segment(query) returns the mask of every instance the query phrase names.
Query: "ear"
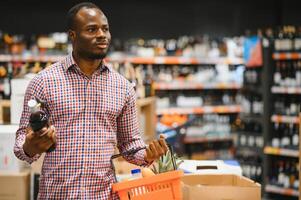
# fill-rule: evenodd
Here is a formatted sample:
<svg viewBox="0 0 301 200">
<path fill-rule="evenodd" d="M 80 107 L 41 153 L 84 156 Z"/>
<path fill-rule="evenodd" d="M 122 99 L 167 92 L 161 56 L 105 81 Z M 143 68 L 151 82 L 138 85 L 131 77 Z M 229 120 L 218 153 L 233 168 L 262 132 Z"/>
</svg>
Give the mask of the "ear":
<svg viewBox="0 0 301 200">
<path fill-rule="evenodd" d="M 74 30 L 69 29 L 68 31 L 68 35 L 71 41 L 73 42 L 75 40 L 76 34 Z"/>
</svg>

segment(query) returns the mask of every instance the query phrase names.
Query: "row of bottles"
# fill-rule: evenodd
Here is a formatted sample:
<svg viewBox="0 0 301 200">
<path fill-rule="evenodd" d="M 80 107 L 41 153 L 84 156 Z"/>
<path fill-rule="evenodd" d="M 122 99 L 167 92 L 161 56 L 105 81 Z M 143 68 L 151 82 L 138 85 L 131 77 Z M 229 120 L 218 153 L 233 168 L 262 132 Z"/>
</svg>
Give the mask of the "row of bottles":
<svg viewBox="0 0 301 200">
<path fill-rule="evenodd" d="M 273 123 L 272 136 L 271 145 L 274 147 L 281 148 L 298 149 L 299 145 L 299 133 L 298 126 L 299 125 L 290 123 L 291 124 L 279 123 Z"/>
<path fill-rule="evenodd" d="M 262 135 L 250 134 L 248 134 L 240 133 L 238 137 L 238 140 L 239 146 L 244 147 L 250 147 L 263 148 L 264 144 L 264 141 Z"/>
<path fill-rule="evenodd" d="M 275 64 L 275 70 L 273 79 L 274 83 L 275 86 L 279 86 L 294 87 L 298 86 L 301 87 L 301 60 L 288 60 L 284 61 L 276 61 Z"/>
<path fill-rule="evenodd" d="M 231 68 L 227 65 L 189 65 L 191 66 L 185 65 L 153 65 L 153 68 L 155 76 L 152 78 L 157 82 L 182 82 L 201 83 L 209 85 L 213 83 L 235 83 L 239 85 L 242 83 L 242 78 L 243 68 L 242 66 L 238 66 Z"/>
<path fill-rule="evenodd" d="M 148 40 L 141 38 L 131 39 L 122 43 L 117 39 L 112 41 L 112 47 L 113 51 L 122 51 L 127 52 L 134 55 L 143 56 L 175 56 L 196 57 L 200 57 L 204 58 L 209 57 L 242 57 L 242 51 L 243 37 L 224 38 L 214 39 L 206 35 L 197 35 L 195 36 L 181 36 L 177 38 L 165 39 L 167 40 L 159 39 L 152 39 Z"/>
<path fill-rule="evenodd" d="M 156 95 L 155 94 L 154 87 L 154 82 L 153 77 L 155 76 L 154 74 L 152 65 L 142 66 L 144 65 L 135 66 L 130 63 L 127 62 L 123 64 L 118 63 L 114 63 L 112 64 L 113 68 L 117 71 L 127 79 L 133 84 L 136 91 L 137 98 L 143 98 Z"/>
<path fill-rule="evenodd" d="M 275 36 L 274 45 L 275 51 L 301 51 L 301 27 L 289 26 L 282 26 L 284 27 L 279 27 L 275 32 Z"/>
<path fill-rule="evenodd" d="M 241 165 L 243 175 L 257 182 L 261 183 L 262 181 L 263 170 L 262 169 L 262 160 L 260 156 L 258 155 L 241 151 L 243 152 L 239 152 L 236 156 L 236 158 L 240 164 L 240 167 Z"/>
<path fill-rule="evenodd" d="M 268 176 L 269 182 L 269 184 L 275 185 L 280 187 L 293 189 L 298 190 L 299 188 L 299 165 L 298 161 L 294 159 L 290 159 L 286 158 L 287 159 L 282 158 L 272 159 L 271 167 L 269 171 L 268 170 L 269 178 Z"/>
<path fill-rule="evenodd" d="M 274 106 L 274 114 L 284 115 L 293 116 L 298 116 L 298 114 L 300 110 L 300 97 L 296 95 L 289 95 L 291 96 L 285 95 L 278 95 L 275 97 Z"/>
<path fill-rule="evenodd" d="M 246 70 L 244 72 L 244 85 L 260 85 L 261 83 L 261 68 L 256 69 L 252 68 L 248 69 L 247 67 Z"/>
<path fill-rule="evenodd" d="M 250 133 L 261 134 L 263 129 L 261 123 L 257 122 L 258 121 L 248 120 L 243 120 L 239 118 L 237 118 L 234 123 L 233 126 L 235 130 L 235 131 L 240 132 L 245 132 Z"/>
<path fill-rule="evenodd" d="M 241 96 L 237 91 L 220 90 L 221 91 L 209 90 L 200 90 L 202 91 L 188 90 L 184 91 L 177 90 L 169 91 L 163 90 L 165 91 L 156 91 L 156 95 L 158 96 L 157 103 L 158 108 L 178 107 L 189 108 L 200 107 L 205 106 L 236 105 L 240 102 Z"/>
<path fill-rule="evenodd" d="M 50 54 L 51 55 L 66 54 L 71 51 L 71 45 L 68 41 L 68 37 L 67 33 L 61 32 L 63 33 L 54 33 L 39 35 L 33 35 L 29 38 L 28 38 L 21 34 L 13 34 L 5 33 L 0 30 L 0 54 L 9 54 L 30 55 Z"/>
<path fill-rule="evenodd" d="M 13 76 L 13 68 L 11 63 L 8 63 L 7 66 L 1 65 L 0 66 L 0 99 L 10 99 L 11 91 L 11 80 Z"/>
<path fill-rule="evenodd" d="M 25 63 L 21 62 L 9 62 L 5 63 L 0 63 L 0 98 L 5 99 L 10 99 L 11 89 L 11 87 L 10 82 L 12 78 L 22 78 L 28 74 L 36 74 L 45 68 L 51 65 L 51 62 L 46 63 L 36 62 L 29 62 Z"/>
<path fill-rule="evenodd" d="M 242 98 L 241 105 L 242 103 L 242 113 L 250 115 L 262 115 L 263 113 L 263 101 L 261 95 L 256 94 L 246 93 Z"/>
<path fill-rule="evenodd" d="M 205 137 L 209 139 L 212 138 L 217 138 L 215 137 L 221 138 L 225 137 L 230 136 L 231 132 L 230 116 L 226 115 L 210 114 L 205 114 L 207 115 L 200 116 L 196 119 L 194 121 L 191 125 L 191 126 L 187 127 L 186 134 L 186 136 L 193 137 Z"/>
</svg>

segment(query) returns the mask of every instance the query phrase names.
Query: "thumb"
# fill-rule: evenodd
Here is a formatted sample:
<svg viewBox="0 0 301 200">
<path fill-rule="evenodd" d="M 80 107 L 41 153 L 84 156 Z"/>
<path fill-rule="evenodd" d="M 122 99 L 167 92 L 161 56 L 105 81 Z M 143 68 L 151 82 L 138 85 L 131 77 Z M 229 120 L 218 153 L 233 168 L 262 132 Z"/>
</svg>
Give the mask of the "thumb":
<svg viewBox="0 0 301 200">
<path fill-rule="evenodd" d="M 160 134 L 160 139 L 166 139 L 165 135 L 164 134 Z"/>
</svg>

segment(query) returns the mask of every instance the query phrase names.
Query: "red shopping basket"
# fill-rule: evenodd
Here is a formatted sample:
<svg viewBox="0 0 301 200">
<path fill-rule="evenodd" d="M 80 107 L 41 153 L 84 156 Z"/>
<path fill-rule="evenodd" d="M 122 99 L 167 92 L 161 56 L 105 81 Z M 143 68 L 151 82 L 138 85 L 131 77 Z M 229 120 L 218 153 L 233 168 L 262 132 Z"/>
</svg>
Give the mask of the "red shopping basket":
<svg viewBox="0 0 301 200">
<path fill-rule="evenodd" d="M 178 200 L 182 199 L 182 195 L 181 188 L 180 179 L 183 175 L 183 171 L 176 170 L 175 171 L 171 171 L 148 177 L 117 183 L 113 184 L 112 188 L 114 192 L 117 192 L 121 200 Z M 112 160 L 117 157 L 121 156 L 125 154 L 132 154 L 144 148 L 138 148 L 140 149 L 133 150 L 125 153 L 112 156 L 111 161 L 114 173 L 116 179 L 115 169 Z M 175 170 L 176 168 L 175 161 L 172 149 L 169 145 L 170 152 L 172 156 L 172 161 Z"/>
</svg>

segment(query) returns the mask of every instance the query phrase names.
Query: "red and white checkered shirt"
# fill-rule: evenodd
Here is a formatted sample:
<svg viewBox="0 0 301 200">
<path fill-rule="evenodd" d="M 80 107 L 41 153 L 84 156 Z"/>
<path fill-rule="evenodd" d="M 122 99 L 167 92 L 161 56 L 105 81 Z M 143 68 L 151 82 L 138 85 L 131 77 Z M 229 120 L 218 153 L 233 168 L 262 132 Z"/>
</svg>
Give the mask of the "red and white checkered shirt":
<svg viewBox="0 0 301 200">
<path fill-rule="evenodd" d="M 22 147 L 24 143 L 26 134 L 25 130 L 28 126 L 30 113 L 26 102 L 35 97 L 38 97 L 46 101 L 46 106 L 45 111 L 50 115 L 50 123 L 55 126 L 57 137 L 57 143 L 55 151 L 46 154 L 44 161 L 40 180 L 39 193 L 39 199 L 81 199 L 85 200 L 96 199 L 118 199 L 117 195 L 111 192 L 111 186 L 114 181 L 113 175 L 113 171 L 110 164 L 110 157 L 114 154 L 115 146 L 122 152 L 136 148 L 145 146 L 138 129 L 135 92 L 131 84 L 123 77 L 108 66 L 102 65 L 90 78 L 83 74 L 73 59 L 71 54 L 61 61 L 54 64 L 48 69 L 43 70 L 32 80 L 27 89 L 24 101 L 24 106 L 19 129 L 16 134 L 16 141 L 14 149 L 15 155 L 20 159 L 31 163 L 38 159 L 40 155 L 37 155 L 32 158 L 28 157 L 24 152 Z M 146 165 L 144 158 L 145 150 L 141 150 L 133 156 L 125 158 L 130 162 L 140 165 Z"/>
</svg>

